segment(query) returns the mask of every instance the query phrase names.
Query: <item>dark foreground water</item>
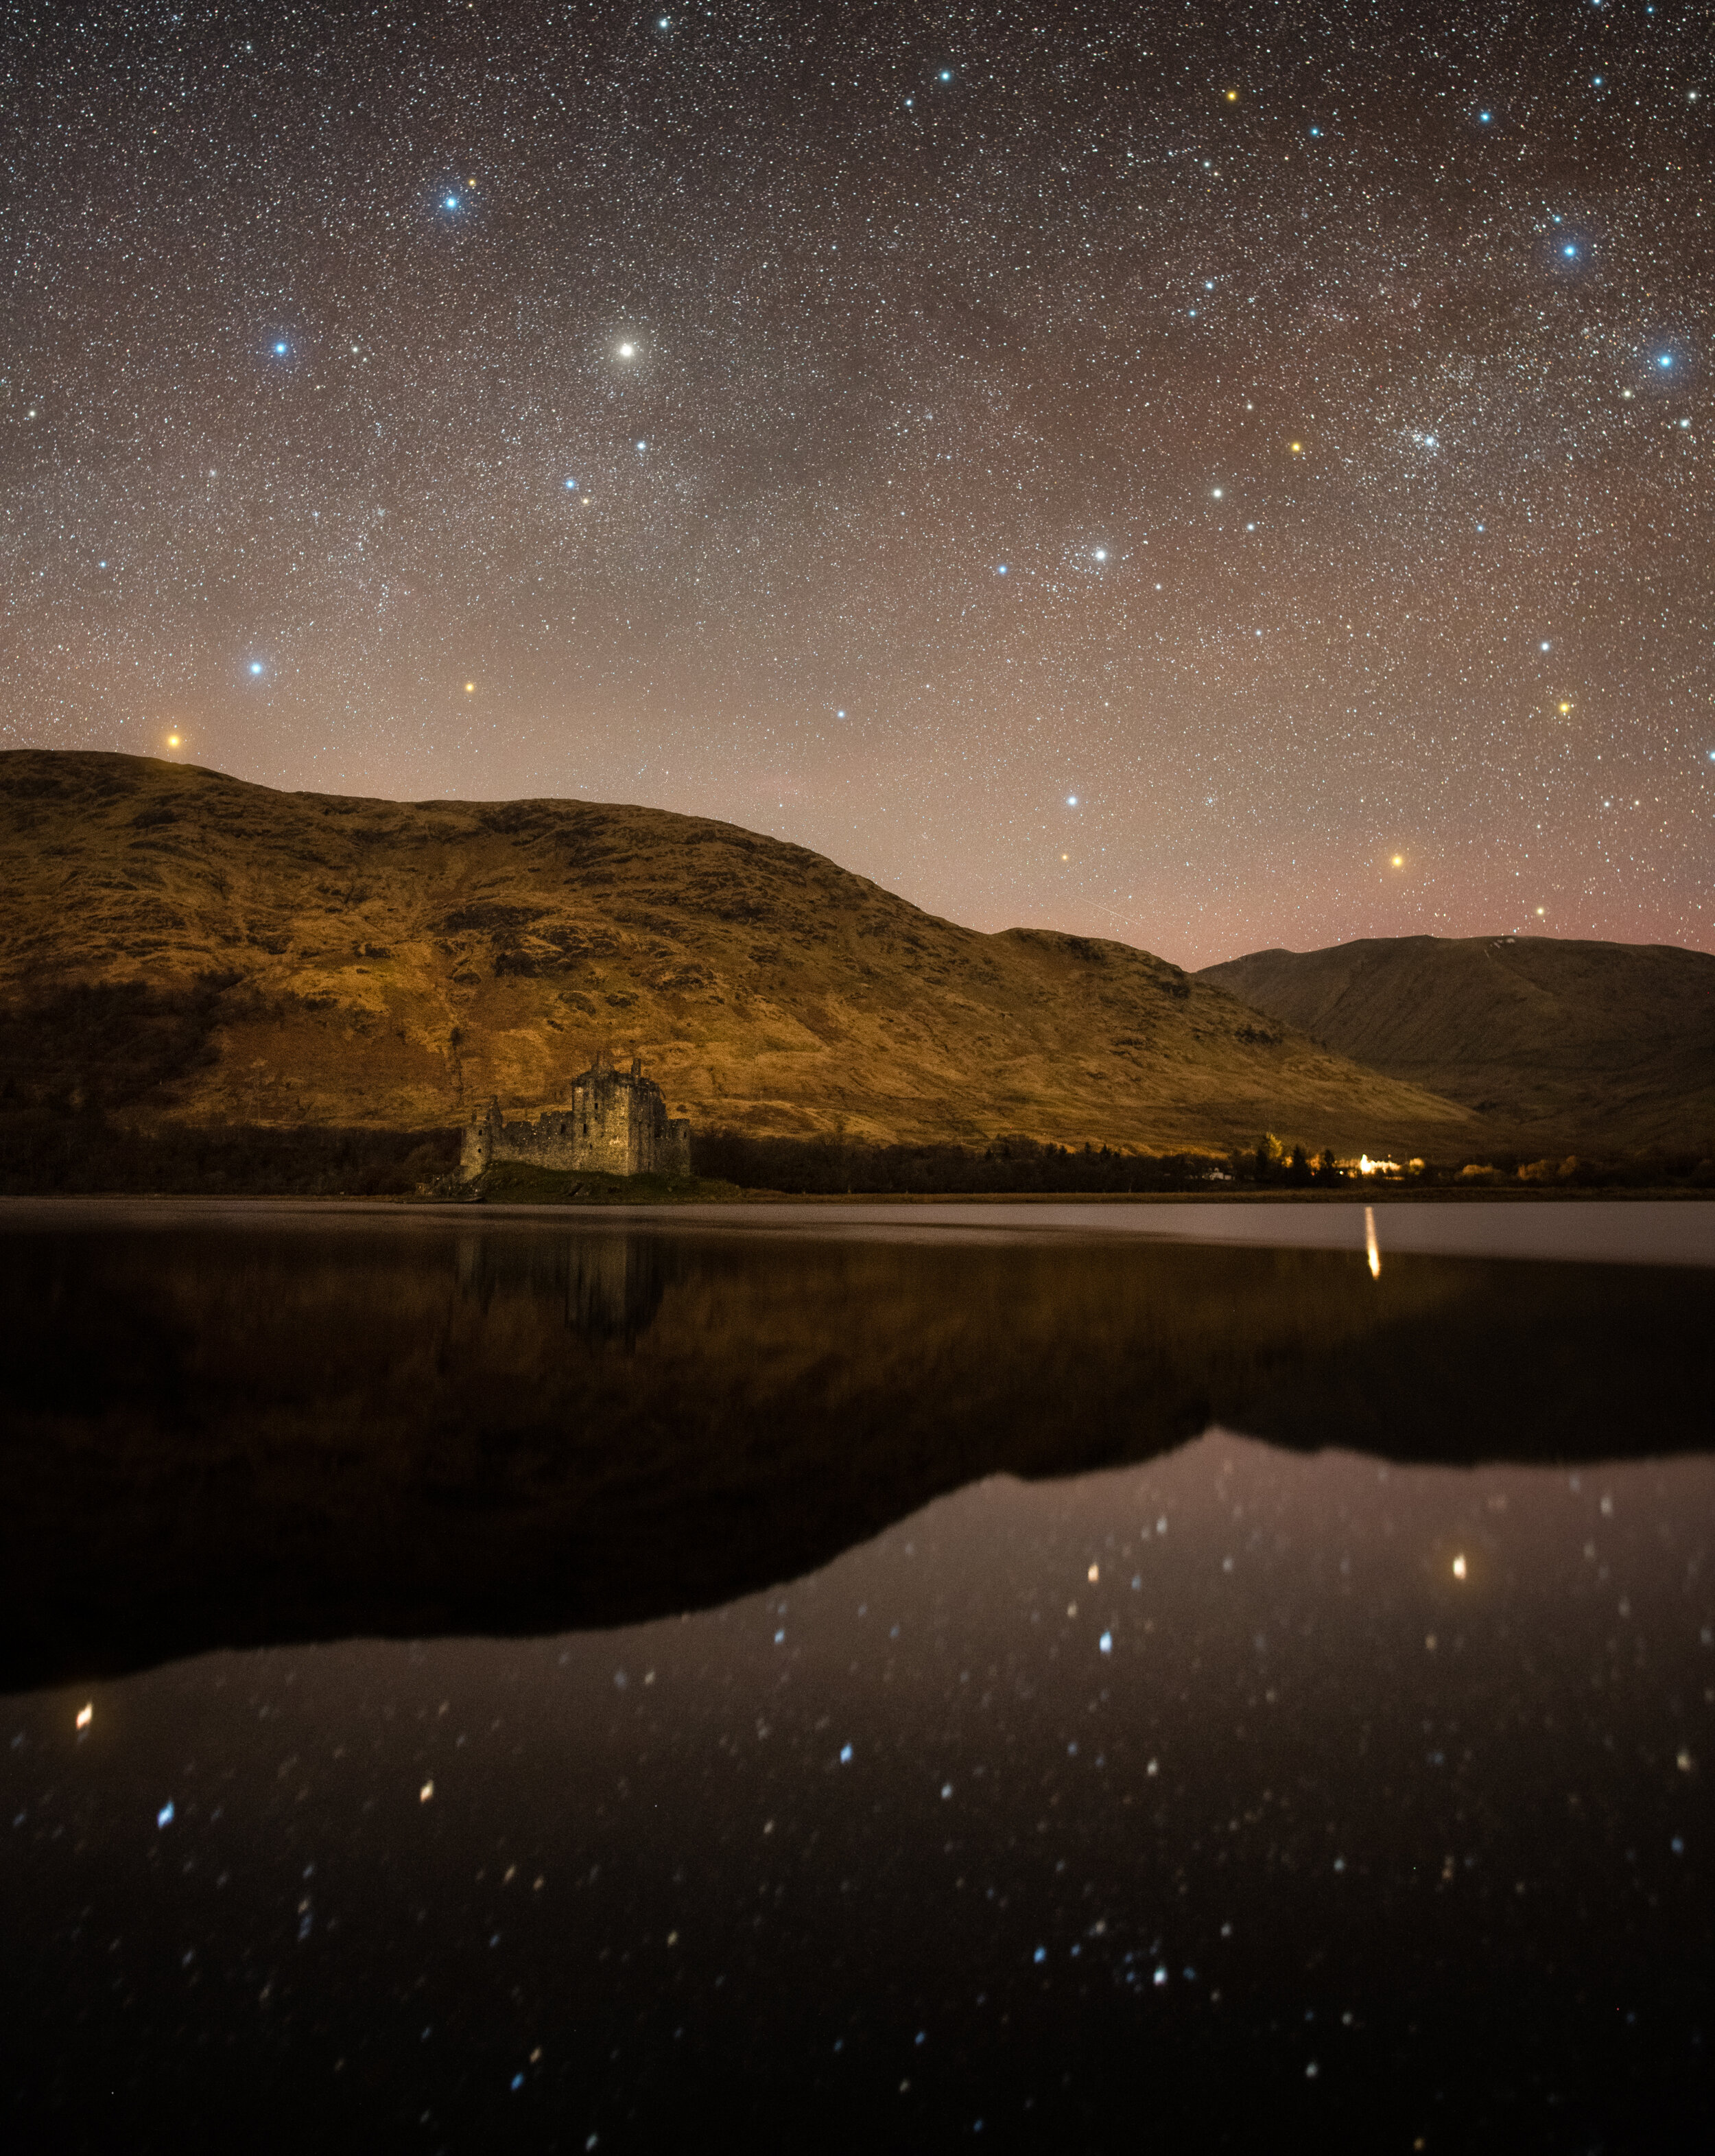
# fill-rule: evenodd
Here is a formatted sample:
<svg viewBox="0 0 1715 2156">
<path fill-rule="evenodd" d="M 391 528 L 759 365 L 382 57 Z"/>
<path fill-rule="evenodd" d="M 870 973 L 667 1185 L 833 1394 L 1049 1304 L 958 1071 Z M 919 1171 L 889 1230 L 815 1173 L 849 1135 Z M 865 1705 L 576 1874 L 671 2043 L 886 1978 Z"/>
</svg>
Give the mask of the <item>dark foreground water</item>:
<svg viewBox="0 0 1715 2156">
<path fill-rule="evenodd" d="M 1707 1771 L 1715 1754 L 1715 1218 L 1707 1209 L 1377 1209 L 1375 1271 L 1359 1209 L 1011 1213 L 791 1214 L 674 1224 L 186 1207 L 12 1209 L 0 1218 L 0 1661 L 3 2146 L 28 2149 L 303 2147 L 312 2134 L 422 2149 L 928 2148 L 1704 2149 L 1715 2127 L 1715 1905 Z"/>
</svg>

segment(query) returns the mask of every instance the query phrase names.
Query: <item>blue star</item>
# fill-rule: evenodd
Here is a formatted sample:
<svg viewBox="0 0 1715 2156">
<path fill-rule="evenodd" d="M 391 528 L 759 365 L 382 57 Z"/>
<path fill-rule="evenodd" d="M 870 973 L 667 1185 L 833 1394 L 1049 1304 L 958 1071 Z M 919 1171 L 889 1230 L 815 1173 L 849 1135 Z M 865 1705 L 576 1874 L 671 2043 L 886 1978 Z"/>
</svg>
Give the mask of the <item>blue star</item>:
<svg viewBox="0 0 1715 2156">
<path fill-rule="evenodd" d="M 1665 370 L 1670 369 L 1672 364 L 1672 359 L 1671 354 L 1661 354 L 1657 357 L 1656 363 L 1659 368 Z"/>
<path fill-rule="evenodd" d="M 565 485 L 566 490 L 571 491 L 576 490 L 578 484 L 575 478 L 570 478 L 566 479 Z"/>
<path fill-rule="evenodd" d="M 1004 563 L 997 566 L 996 574 L 1004 577 L 1008 573 L 1007 565 Z"/>
<path fill-rule="evenodd" d="M 275 342 L 273 348 L 275 357 L 284 357 L 288 353 L 289 348 L 287 342 L 280 341 Z"/>
<path fill-rule="evenodd" d="M 450 212 L 456 212 L 459 207 L 459 198 L 454 194 L 447 196 L 443 202 L 443 208 Z"/>
<path fill-rule="evenodd" d="M 939 79 L 943 82 L 950 82 L 952 79 L 952 71 L 945 69 L 940 72 Z"/>
<path fill-rule="evenodd" d="M 262 675 L 264 670 L 263 661 L 253 660 L 249 663 L 248 671 L 253 677 Z"/>
<path fill-rule="evenodd" d="M 1479 112 L 1478 117 L 1481 123 L 1486 125 L 1490 124 L 1492 116 L 1491 112 L 1487 110 L 1483 110 Z"/>
<path fill-rule="evenodd" d="M 1569 244 L 1564 246 L 1562 250 L 1564 256 L 1569 259 L 1575 259 L 1578 250 L 1574 245 Z"/>
</svg>

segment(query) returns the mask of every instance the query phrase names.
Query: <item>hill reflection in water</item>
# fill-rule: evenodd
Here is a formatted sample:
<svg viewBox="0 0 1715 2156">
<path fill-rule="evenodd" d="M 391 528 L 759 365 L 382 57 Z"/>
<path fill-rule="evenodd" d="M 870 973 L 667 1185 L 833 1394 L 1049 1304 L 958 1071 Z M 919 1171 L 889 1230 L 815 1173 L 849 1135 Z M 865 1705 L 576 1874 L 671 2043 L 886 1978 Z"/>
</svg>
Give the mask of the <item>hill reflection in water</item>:
<svg viewBox="0 0 1715 2156">
<path fill-rule="evenodd" d="M 943 1493 L 994 1474 L 1043 1479 L 1149 1459 L 1216 1424 L 1294 1448 L 1358 1448 L 1398 1460 L 1546 1462 L 1663 1453 L 1704 1443 L 1714 1358 L 1706 1271 L 1396 1257 L 1372 1281 L 1360 1252 L 1055 1242 L 838 1241 L 552 1224 L 527 1229 L 466 1221 L 334 1232 L 31 1232 L 0 1237 L 0 1286 L 13 1317 L 0 1352 L 0 1690 L 142 1666 L 218 1646 L 365 1635 L 523 1634 L 622 1625 L 719 1603 L 807 1573 Z"/>
</svg>

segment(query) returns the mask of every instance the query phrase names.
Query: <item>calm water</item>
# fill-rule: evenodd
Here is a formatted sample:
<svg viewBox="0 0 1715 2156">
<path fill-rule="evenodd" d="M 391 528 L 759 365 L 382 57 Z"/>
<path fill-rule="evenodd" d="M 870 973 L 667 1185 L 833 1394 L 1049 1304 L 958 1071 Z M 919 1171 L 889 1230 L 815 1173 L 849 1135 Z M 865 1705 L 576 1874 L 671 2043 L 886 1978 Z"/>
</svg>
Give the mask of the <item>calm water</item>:
<svg viewBox="0 0 1715 2156">
<path fill-rule="evenodd" d="M 8 1208 L 0 1216 L 0 1665 L 4 1733 L 4 2143 L 22 2148 L 179 2148 L 218 2124 L 243 2146 L 292 2146 L 340 2121 L 384 2148 L 520 2148 L 1275 2147 L 1303 2137 L 1364 2148 L 1702 2149 L 1715 2127 L 1715 1928 L 1707 1777 L 1715 1738 L 1715 1208 L 1377 1206 L 1375 1273 L 1360 1208 L 823 1209 L 664 1220 L 228 1207 Z"/>
</svg>

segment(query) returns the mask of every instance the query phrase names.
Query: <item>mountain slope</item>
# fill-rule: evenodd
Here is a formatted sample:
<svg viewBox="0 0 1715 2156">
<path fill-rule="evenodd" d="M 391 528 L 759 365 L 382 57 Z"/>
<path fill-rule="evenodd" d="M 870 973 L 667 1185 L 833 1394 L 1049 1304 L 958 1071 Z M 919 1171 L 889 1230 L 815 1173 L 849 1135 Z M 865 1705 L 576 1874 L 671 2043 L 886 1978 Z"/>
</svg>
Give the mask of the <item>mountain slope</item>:
<svg viewBox="0 0 1715 2156">
<path fill-rule="evenodd" d="M 1364 940 L 1311 952 L 1266 950 L 1205 969 L 1197 976 L 1371 1067 L 1441 1093 L 1480 1111 L 1494 1131 L 1528 1142 L 1534 1132 L 1611 1147 L 1707 1147 L 1715 1131 L 1715 956 L 1668 945 L 1636 946 L 1547 938 L 1412 938 Z"/>
<path fill-rule="evenodd" d="M 806 850 L 702 819 L 574 801 L 406 803 L 275 792 L 197 768 L 110 754 L 13 752 L 0 756 L 0 1049 L 14 1097 L 84 1099 L 135 1119 L 425 1127 L 463 1120 L 493 1093 L 521 1107 L 554 1101 L 598 1045 L 642 1053 L 676 1111 L 756 1132 L 976 1140 L 1006 1131 L 1052 1139 L 1160 1147 L 1252 1141 L 1265 1126 L 1315 1144 L 1456 1147 L 1468 1127 L 1463 1111 L 1413 1086 L 1359 1070 L 1161 960 L 1125 946 L 1032 931 L 983 935 L 935 918 Z"/>
</svg>

